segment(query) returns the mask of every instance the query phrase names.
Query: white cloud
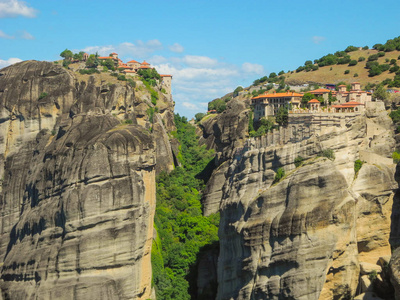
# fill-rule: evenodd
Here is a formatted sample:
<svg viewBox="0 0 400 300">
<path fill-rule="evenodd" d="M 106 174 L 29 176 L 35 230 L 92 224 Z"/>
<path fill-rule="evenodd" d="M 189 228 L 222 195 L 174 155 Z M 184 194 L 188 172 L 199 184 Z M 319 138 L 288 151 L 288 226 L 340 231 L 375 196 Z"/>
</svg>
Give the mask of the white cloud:
<svg viewBox="0 0 400 300">
<path fill-rule="evenodd" d="M 5 33 L 1 30 L 0 31 L 0 38 L 9 39 L 13 39 L 16 37 L 12 36 L 11 36 Z"/>
<path fill-rule="evenodd" d="M 101 55 L 105 56 L 112 52 L 115 52 L 119 54 L 119 56 L 128 56 L 134 59 L 143 58 L 158 50 L 161 50 L 163 47 L 161 42 L 157 40 L 151 40 L 144 42 L 139 40 L 134 43 L 126 42 L 116 45 L 92 46 L 87 47 L 81 50 L 90 53 L 94 53 L 98 52 L 100 56 Z"/>
<path fill-rule="evenodd" d="M 184 102 L 183 101 L 182 106 L 190 110 L 197 111 L 199 110 L 199 108 L 196 104 L 188 102 Z"/>
<path fill-rule="evenodd" d="M 190 67 L 198 68 L 209 67 L 214 67 L 217 65 L 218 61 L 209 57 L 203 56 L 202 56 L 187 55 L 182 58 L 182 62 L 189 66 Z"/>
<path fill-rule="evenodd" d="M 251 74 L 261 75 L 265 73 L 264 67 L 262 65 L 245 62 L 245 63 L 242 64 L 242 70 L 247 73 L 253 73 Z"/>
<path fill-rule="evenodd" d="M 169 60 L 163 56 L 157 55 L 155 55 L 148 59 L 148 61 L 149 63 L 154 65 L 166 63 Z"/>
<path fill-rule="evenodd" d="M 18 58 L 9 58 L 8 60 L 4 60 L 0 59 L 0 69 L 13 64 L 19 62 L 23 61 L 22 60 Z"/>
<path fill-rule="evenodd" d="M 37 10 L 27 6 L 27 5 L 24 1 L 12 0 L 0 0 L 0 18 L 5 18 L 21 16 L 27 17 L 31 18 L 36 17 L 37 11 Z"/>
<path fill-rule="evenodd" d="M 34 40 L 35 38 L 35 37 L 26 31 L 22 31 L 20 35 L 21 38 L 27 40 Z"/>
<path fill-rule="evenodd" d="M 184 47 L 181 45 L 177 43 L 173 43 L 175 44 L 169 46 L 169 50 L 176 53 L 182 53 L 184 51 Z"/>
<path fill-rule="evenodd" d="M 320 36 L 313 36 L 312 39 L 313 43 L 318 44 L 319 44 L 325 40 L 326 40 L 326 37 Z"/>
</svg>

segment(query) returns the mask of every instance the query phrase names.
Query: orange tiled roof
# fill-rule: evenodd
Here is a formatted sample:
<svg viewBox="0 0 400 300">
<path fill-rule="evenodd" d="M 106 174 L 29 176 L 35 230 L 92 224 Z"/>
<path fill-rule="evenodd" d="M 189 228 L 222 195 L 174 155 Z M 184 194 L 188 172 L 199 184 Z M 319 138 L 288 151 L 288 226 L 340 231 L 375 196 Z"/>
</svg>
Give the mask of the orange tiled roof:
<svg viewBox="0 0 400 300">
<path fill-rule="evenodd" d="M 172 77 L 172 75 L 160 74 L 161 77 Z"/>
<path fill-rule="evenodd" d="M 118 55 L 116 54 L 118 53 L 112 52 L 114 53 L 110 53 L 113 54 Z"/>
<path fill-rule="evenodd" d="M 313 90 L 308 92 L 311 93 L 327 93 L 331 92 L 331 90 L 322 88 L 318 88 L 320 89 Z"/>
<path fill-rule="evenodd" d="M 337 87 L 346 87 L 346 85 L 340 85 Z"/>
<path fill-rule="evenodd" d="M 112 57 L 107 56 L 105 57 L 98 57 L 98 59 L 115 59 Z"/>
<path fill-rule="evenodd" d="M 360 84 L 360 82 L 354 82 L 351 84 Z"/>
<path fill-rule="evenodd" d="M 258 96 L 252 98 L 252 99 L 267 98 L 275 98 L 292 97 L 302 97 L 303 95 L 303 94 L 292 92 L 287 92 L 285 93 L 278 93 L 262 94 Z"/>
<path fill-rule="evenodd" d="M 346 106 L 349 105 L 365 105 L 359 102 L 353 101 L 351 101 L 349 102 L 341 104 Z"/>
<path fill-rule="evenodd" d="M 136 71 L 130 70 L 125 70 L 122 72 L 129 73 L 136 73 Z"/>
<path fill-rule="evenodd" d="M 143 61 L 142 65 L 151 65 L 145 61 Z"/>
<path fill-rule="evenodd" d="M 309 101 L 307 102 L 309 103 L 320 103 L 317 99 L 313 99 Z"/>
<path fill-rule="evenodd" d="M 148 69 L 152 67 L 147 66 L 141 66 L 138 68 L 143 69 Z"/>
<path fill-rule="evenodd" d="M 132 60 L 127 63 L 140 63 L 136 61 L 134 61 L 136 60 Z"/>
</svg>

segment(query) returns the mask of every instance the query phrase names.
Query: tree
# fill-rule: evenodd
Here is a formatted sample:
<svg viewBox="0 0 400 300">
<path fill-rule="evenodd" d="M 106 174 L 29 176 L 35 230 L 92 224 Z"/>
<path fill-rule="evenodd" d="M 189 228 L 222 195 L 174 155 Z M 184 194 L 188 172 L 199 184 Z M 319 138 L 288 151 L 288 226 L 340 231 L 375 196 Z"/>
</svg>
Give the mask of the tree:
<svg viewBox="0 0 400 300">
<path fill-rule="evenodd" d="M 274 72 L 273 72 L 269 74 L 269 78 L 273 78 L 277 77 L 277 74 Z"/>
<path fill-rule="evenodd" d="M 234 90 L 233 95 L 235 97 L 237 97 L 238 96 L 240 91 L 243 91 L 243 87 L 241 86 L 239 86 Z"/>
<path fill-rule="evenodd" d="M 113 70 L 115 69 L 114 66 L 114 61 L 111 59 L 105 59 L 107 60 L 103 61 L 102 65 L 107 67 L 109 70 Z"/>
<path fill-rule="evenodd" d="M 313 94 L 309 93 L 305 93 L 302 98 L 301 102 L 303 105 L 307 105 L 307 103 L 311 100 L 315 98 L 315 96 Z"/>
<path fill-rule="evenodd" d="M 308 65 L 312 65 L 312 61 L 310 60 L 306 60 L 308 61 L 305 61 L 304 65 L 307 66 Z"/>
<path fill-rule="evenodd" d="M 199 113 L 201 112 L 195 114 L 195 118 L 196 122 L 199 122 L 205 115 L 205 113 Z"/>
<path fill-rule="evenodd" d="M 99 61 L 98 60 L 94 54 L 91 54 L 86 61 L 85 66 L 91 68 L 95 68 L 99 65 Z"/>
<path fill-rule="evenodd" d="M 288 121 L 288 111 L 286 107 L 282 106 L 278 109 L 276 116 L 276 121 L 280 126 L 285 125 L 287 125 Z"/>
<path fill-rule="evenodd" d="M 71 51 L 67 49 L 64 50 L 64 51 L 60 53 L 60 56 L 64 58 L 66 60 L 72 60 L 70 59 L 74 56 L 73 55 L 72 51 Z"/>
<path fill-rule="evenodd" d="M 378 85 L 378 86 L 375 90 L 372 96 L 372 97 L 383 101 L 388 99 L 389 95 L 385 88 L 384 89 L 383 85 Z"/>
</svg>

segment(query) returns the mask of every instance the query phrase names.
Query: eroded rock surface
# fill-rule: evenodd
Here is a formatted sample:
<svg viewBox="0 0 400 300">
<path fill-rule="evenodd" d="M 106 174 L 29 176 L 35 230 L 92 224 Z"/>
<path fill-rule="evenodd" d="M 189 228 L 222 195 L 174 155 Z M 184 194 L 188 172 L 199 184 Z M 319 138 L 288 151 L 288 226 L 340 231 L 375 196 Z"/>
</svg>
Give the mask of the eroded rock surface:
<svg viewBox="0 0 400 300">
<path fill-rule="evenodd" d="M 150 96 L 142 89 L 135 90 L 126 83 L 107 83 L 95 76 L 79 76 L 52 63 L 28 61 L 0 70 L 0 257 L 1 278 L 0 286 L 3 299 L 147 299 L 151 297 L 151 263 L 150 259 L 155 205 L 155 175 L 158 156 L 162 157 L 159 169 L 171 169 L 173 165 L 173 152 L 158 151 L 157 141 L 161 141 L 164 150 L 168 149 L 168 130 L 174 127 L 168 108 L 173 108 L 173 103 L 159 93 L 163 110 L 153 115 L 157 119 L 156 135 L 150 132 L 151 125 L 146 111 L 150 106 Z"/>
<path fill-rule="evenodd" d="M 398 186 L 394 178 L 395 166 L 390 158 L 395 144 L 390 121 L 382 103 L 373 103 L 367 107 L 367 114 L 353 118 L 337 127 L 326 127 L 321 134 L 312 136 L 299 142 L 259 148 L 260 143 L 253 140 L 246 142 L 244 148 L 229 159 L 220 174 L 214 171 L 214 182 L 221 183 L 224 173 L 226 179 L 221 187 L 209 187 L 208 192 L 212 195 L 221 195 L 219 209 L 221 213 L 220 235 L 220 253 L 218 267 L 218 299 L 337 299 L 341 297 L 355 295 L 360 277 L 360 262 L 376 264 L 380 257 L 390 255 L 389 234 L 394 192 Z M 278 182 L 274 181 L 277 168 L 283 168 L 287 175 Z M 329 159 L 318 154 L 327 149 L 332 150 L 336 159 Z M 362 168 L 355 175 L 354 162 L 358 159 L 364 161 Z M 301 166 L 295 168 L 294 161 L 300 155 L 304 160 Z"/>
</svg>

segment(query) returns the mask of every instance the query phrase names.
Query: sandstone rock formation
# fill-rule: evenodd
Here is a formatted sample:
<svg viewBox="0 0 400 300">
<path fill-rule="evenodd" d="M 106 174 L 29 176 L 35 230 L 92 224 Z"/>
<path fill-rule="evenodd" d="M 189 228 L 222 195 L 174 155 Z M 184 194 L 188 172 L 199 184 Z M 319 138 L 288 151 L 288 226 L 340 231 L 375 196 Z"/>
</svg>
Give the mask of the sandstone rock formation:
<svg viewBox="0 0 400 300">
<path fill-rule="evenodd" d="M 210 181 L 205 199 L 213 198 L 213 206 L 219 208 L 221 215 L 220 232 L 220 253 L 218 267 L 218 299 L 338 299 L 356 294 L 360 276 L 360 262 L 376 264 L 380 257 L 390 255 L 389 234 L 394 192 L 398 186 L 394 178 L 395 166 L 390 158 L 395 145 L 391 123 L 382 103 L 371 103 L 367 108 L 366 114 L 341 122 L 339 126 L 326 127 L 322 133 L 298 142 L 263 147 L 254 138 L 245 142 L 243 150 L 235 152 L 215 171 Z M 278 182 L 274 181 L 277 168 L 283 168 L 287 175 Z M 330 159 L 318 155 L 324 150 L 332 150 L 336 159 Z M 354 162 L 358 159 L 364 161 L 362 168 L 355 175 Z M 295 168 L 294 159 L 300 156 L 305 160 L 301 166 Z"/>
<path fill-rule="evenodd" d="M 142 88 L 134 89 L 127 84 L 118 82 L 107 74 L 99 76 L 80 76 L 52 63 L 27 61 L 0 70 L 0 265 L 1 273 L 0 286 L 2 299 L 148 299 L 151 295 L 151 265 L 150 256 L 153 233 L 153 221 L 155 206 L 155 184 L 156 164 L 159 171 L 173 168 L 174 160 L 167 133 L 173 126 L 173 103 L 160 94 L 160 103 L 163 107 L 159 114 L 155 113 L 155 135 L 150 132 L 151 125 L 146 110 L 151 106 L 148 93 Z"/>
</svg>

